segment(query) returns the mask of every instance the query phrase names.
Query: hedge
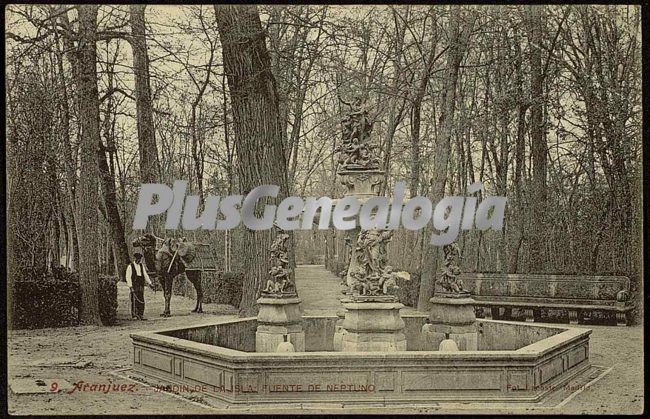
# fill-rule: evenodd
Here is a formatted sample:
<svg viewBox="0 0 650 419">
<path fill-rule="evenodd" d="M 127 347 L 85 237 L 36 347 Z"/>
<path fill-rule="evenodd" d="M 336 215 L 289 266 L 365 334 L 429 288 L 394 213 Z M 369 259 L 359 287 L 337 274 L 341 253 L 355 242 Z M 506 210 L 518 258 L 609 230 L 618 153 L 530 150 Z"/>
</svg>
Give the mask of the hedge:
<svg viewBox="0 0 650 419">
<path fill-rule="evenodd" d="M 238 307 L 241 300 L 243 281 L 243 274 L 230 272 L 210 272 L 204 271 L 201 275 L 203 293 L 204 297 L 203 302 L 208 303 L 226 304 Z M 196 293 L 194 288 L 190 281 L 183 275 L 176 278 L 174 281 L 172 290 L 175 295 L 179 295 L 194 299 L 196 299 Z"/>
<path fill-rule="evenodd" d="M 81 291 L 78 273 L 67 271 L 63 269 L 56 269 L 52 272 L 37 272 L 26 270 L 20 273 L 13 283 L 13 302 L 12 325 L 13 329 L 34 329 L 39 328 L 76 326 L 80 324 Z M 117 278 L 108 276 L 99 276 L 99 306 L 101 322 L 105 325 L 112 325 L 116 323 L 117 303 Z"/>
</svg>

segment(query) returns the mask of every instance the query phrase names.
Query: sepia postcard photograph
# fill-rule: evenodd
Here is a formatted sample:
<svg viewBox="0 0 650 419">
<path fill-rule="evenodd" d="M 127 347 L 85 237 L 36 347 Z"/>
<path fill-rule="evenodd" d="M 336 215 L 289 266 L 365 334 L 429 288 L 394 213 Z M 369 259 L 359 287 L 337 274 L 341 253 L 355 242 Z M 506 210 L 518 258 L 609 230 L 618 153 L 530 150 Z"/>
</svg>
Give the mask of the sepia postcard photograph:
<svg viewBox="0 0 650 419">
<path fill-rule="evenodd" d="M 644 414 L 644 243 L 643 84 L 642 6 L 638 4 L 176 4 L 22 4 L 4 6 L 6 316 L 6 415 L 417 415 Z"/>
</svg>

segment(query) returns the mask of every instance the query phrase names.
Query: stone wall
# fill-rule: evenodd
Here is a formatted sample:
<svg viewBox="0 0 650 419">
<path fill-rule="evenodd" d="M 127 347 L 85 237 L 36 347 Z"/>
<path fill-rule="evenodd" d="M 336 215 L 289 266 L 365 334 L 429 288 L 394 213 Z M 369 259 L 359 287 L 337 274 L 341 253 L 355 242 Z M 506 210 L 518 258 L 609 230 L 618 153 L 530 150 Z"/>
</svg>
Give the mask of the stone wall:
<svg viewBox="0 0 650 419">
<path fill-rule="evenodd" d="M 224 347 L 245 352 L 255 352 L 255 333 L 257 326 L 257 322 L 255 318 L 250 318 L 246 319 L 237 319 L 229 322 L 225 322 L 214 325 L 209 325 L 163 332 L 160 333 L 166 336 L 170 336 L 195 342 Z"/>
<path fill-rule="evenodd" d="M 556 327 L 540 326 L 510 322 L 477 320 L 478 336 L 478 349 L 484 351 L 507 350 L 516 350 L 562 332 L 564 328 Z M 189 340 L 195 342 L 218 346 L 245 352 L 255 352 L 255 335 L 257 323 L 255 318 L 228 321 L 215 325 L 209 325 L 171 331 L 160 333 L 164 335 Z M 303 316 L 303 327 L 305 334 L 305 352 L 333 351 L 333 341 L 337 316 Z M 407 342 L 407 351 L 437 351 L 428 345 L 420 332 L 428 317 L 426 314 L 401 314 L 405 324 L 404 332 Z"/>
<path fill-rule="evenodd" d="M 474 295 L 479 295 L 483 297 L 493 297 L 504 300 L 508 297 L 522 297 L 542 299 L 572 300 L 576 299 L 596 302 L 594 303 L 615 302 L 619 291 L 624 290 L 629 292 L 630 282 L 628 278 L 620 276 L 553 275 L 525 274 L 471 273 L 463 273 L 461 278 L 466 289 Z"/>
<path fill-rule="evenodd" d="M 237 350 L 174 338 L 176 335 L 216 341 L 224 334 L 234 339 L 224 345 L 250 350 L 256 319 L 248 318 L 224 321 L 187 330 L 131 333 L 134 347 L 133 364 L 134 372 L 169 383 L 210 386 L 204 395 L 218 398 L 228 403 L 247 405 L 254 403 L 319 403 L 336 401 L 339 406 L 343 403 L 369 403 L 396 404 L 428 402 L 461 402 L 481 400 L 487 402 L 537 402 L 589 368 L 589 330 L 520 324 L 485 320 L 479 322 L 484 334 L 495 336 L 482 343 L 492 351 L 462 351 L 458 352 L 416 351 L 387 353 L 323 352 L 261 353 Z M 327 336 L 336 318 L 329 316 L 323 318 L 307 317 L 305 323 L 315 346 Z M 425 320 L 422 315 L 406 316 L 407 333 L 412 336 Z M 518 347 L 536 339 L 540 340 L 523 348 Z"/>
<path fill-rule="evenodd" d="M 516 350 L 549 337 L 560 333 L 566 329 L 560 328 L 553 328 L 546 326 L 536 326 L 532 324 L 494 321 L 483 321 L 479 319 L 477 322 L 477 327 L 479 332 L 478 341 L 478 350 Z"/>
</svg>

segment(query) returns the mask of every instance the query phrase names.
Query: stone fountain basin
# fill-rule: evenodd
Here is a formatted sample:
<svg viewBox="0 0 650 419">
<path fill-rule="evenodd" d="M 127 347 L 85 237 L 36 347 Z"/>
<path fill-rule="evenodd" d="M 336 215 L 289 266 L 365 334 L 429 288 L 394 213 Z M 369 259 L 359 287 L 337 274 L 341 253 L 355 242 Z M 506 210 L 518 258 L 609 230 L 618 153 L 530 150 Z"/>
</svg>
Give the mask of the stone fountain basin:
<svg viewBox="0 0 650 419">
<path fill-rule="evenodd" d="M 589 368 L 589 337 L 591 330 L 566 327 L 490 320 L 477 321 L 479 351 L 441 352 L 428 350 L 420 331 L 428 316 L 419 314 L 403 314 L 408 350 L 397 352 L 334 352 L 332 344 L 337 316 L 303 316 L 306 352 L 288 353 L 255 353 L 256 317 L 227 320 L 189 327 L 132 334 L 134 371 L 155 381 L 173 385 L 179 392 L 196 391 L 232 404 L 279 403 L 377 403 L 394 404 L 420 402 L 539 402 Z"/>
</svg>

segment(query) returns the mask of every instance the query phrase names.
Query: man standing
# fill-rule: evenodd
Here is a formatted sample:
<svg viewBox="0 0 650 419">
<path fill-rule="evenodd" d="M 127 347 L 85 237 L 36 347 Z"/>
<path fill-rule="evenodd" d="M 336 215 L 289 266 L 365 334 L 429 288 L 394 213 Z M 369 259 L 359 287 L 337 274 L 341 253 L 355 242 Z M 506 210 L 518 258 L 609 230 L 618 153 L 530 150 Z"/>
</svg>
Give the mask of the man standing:
<svg viewBox="0 0 650 419">
<path fill-rule="evenodd" d="M 142 263 L 143 254 L 141 248 L 135 248 L 134 253 L 135 261 L 129 264 L 126 269 L 125 278 L 131 292 L 131 313 L 133 319 L 146 320 L 143 316 L 145 307 L 144 298 L 144 285 L 146 281 L 150 288 L 153 289 L 153 285 L 145 268 Z"/>
</svg>

